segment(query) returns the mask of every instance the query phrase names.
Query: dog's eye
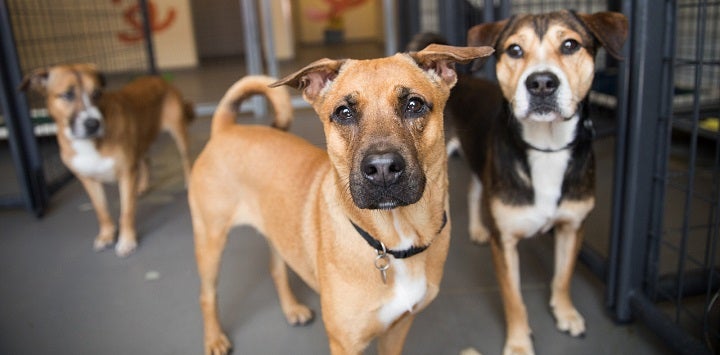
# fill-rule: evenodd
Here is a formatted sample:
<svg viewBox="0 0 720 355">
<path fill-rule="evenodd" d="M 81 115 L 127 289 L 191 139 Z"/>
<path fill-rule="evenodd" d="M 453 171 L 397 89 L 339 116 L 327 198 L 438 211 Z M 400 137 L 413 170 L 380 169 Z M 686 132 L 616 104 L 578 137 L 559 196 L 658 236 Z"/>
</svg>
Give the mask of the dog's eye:
<svg viewBox="0 0 720 355">
<path fill-rule="evenodd" d="M 59 95 L 60 98 L 66 101 L 74 101 L 75 99 L 75 94 L 74 90 L 69 90 Z"/>
<path fill-rule="evenodd" d="M 512 44 L 506 49 L 506 53 L 512 58 L 520 58 L 522 57 L 524 53 L 522 47 L 519 46 L 521 45 L 516 44 Z"/>
<path fill-rule="evenodd" d="M 427 109 L 427 106 L 423 100 L 419 98 L 410 98 L 407 102 L 405 109 L 406 115 L 411 118 L 418 117 L 425 113 Z"/>
<path fill-rule="evenodd" d="M 334 112 L 332 116 L 332 120 L 337 122 L 340 123 L 348 123 L 353 120 L 355 116 L 355 112 L 350 108 L 347 106 L 339 106 Z"/>
<path fill-rule="evenodd" d="M 580 45 L 577 41 L 572 39 L 569 39 L 564 41 L 561 45 L 561 53 L 567 55 L 577 52 L 580 47 Z"/>
</svg>

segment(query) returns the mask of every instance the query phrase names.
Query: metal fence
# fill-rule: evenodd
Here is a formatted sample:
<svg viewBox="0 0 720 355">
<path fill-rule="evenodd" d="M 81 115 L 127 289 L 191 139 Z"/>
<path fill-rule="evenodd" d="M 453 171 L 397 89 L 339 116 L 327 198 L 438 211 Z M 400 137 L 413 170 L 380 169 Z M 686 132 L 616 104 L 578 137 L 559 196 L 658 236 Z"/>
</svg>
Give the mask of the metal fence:
<svg viewBox="0 0 720 355">
<path fill-rule="evenodd" d="M 153 5 L 146 0 L 114 0 L 96 1 L 74 0 L 0 0 L 0 28 L 2 43 L 1 61 L 2 85 L 0 112 L 0 166 L 4 172 L 14 171 L 15 182 L 10 174 L 3 174 L 0 192 L 0 206 L 24 206 L 37 215 L 42 215 L 47 207 L 50 195 L 71 179 L 71 174 L 60 161 L 56 142 L 54 138 L 55 128 L 45 109 L 42 96 L 30 93 L 27 97 L 16 90 L 24 74 L 36 68 L 61 63 L 95 63 L 103 72 L 117 75 L 109 75 L 109 82 L 125 80 L 129 76 L 156 71 L 152 42 L 146 40 L 150 31 L 148 18 Z"/>
<path fill-rule="evenodd" d="M 680 354 L 720 353 L 720 273 L 717 253 L 720 222 L 720 0 L 487 0 L 443 1 L 423 0 L 422 7 L 436 6 L 437 12 L 430 15 L 425 13 L 413 23 L 418 30 L 440 32 L 453 45 L 465 45 L 467 29 L 477 23 L 500 20 L 516 13 L 535 13 L 566 9 L 590 12 L 610 10 L 624 12 L 630 21 L 630 32 L 624 61 L 619 63 L 599 53 L 597 60 L 598 78 L 605 80 L 606 91 L 594 86 L 590 103 L 607 110 L 600 113 L 612 121 L 605 135 L 615 137 L 615 164 L 612 206 L 612 221 L 606 250 L 596 250 L 586 242 L 580 254 L 581 260 L 606 283 L 606 306 L 618 322 L 642 321 Z M 483 75 L 493 78 L 492 65 L 487 65 Z"/>
</svg>

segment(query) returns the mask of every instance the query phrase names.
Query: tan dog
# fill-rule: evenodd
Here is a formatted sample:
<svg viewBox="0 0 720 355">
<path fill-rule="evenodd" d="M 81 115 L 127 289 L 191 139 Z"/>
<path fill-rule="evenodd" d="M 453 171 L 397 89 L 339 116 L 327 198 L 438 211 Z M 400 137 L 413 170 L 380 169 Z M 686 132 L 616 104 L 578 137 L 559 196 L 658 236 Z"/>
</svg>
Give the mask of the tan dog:
<svg viewBox="0 0 720 355">
<path fill-rule="evenodd" d="M 449 241 L 447 161 L 444 152 L 443 111 L 447 97 L 456 80 L 453 63 L 489 55 L 493 49 L 432 46 L 420 52 L 370 60 L 319 60 L 271 86 L 286 84 L 303 90 L 304 98 L 311 103 L 323 123 L 327 142 L 327 152 L 281 130 L 260 126 L 233 125 L 238 102 L 254 92 L 268 95 L 277 113 L 276 126 L 285 127 L 289 121 L 290 105 L 284 88 L 269 89 L 272 79 L 253 77 L 244 78 L 228 90 L 214 115 L 211 139 L 193 167 L 189 193 L 201 287 L 201 307 L 204 320 L 205 354 L 226 354 L 231 346 L 218 321 L 216 283 L 221 254 L 231 227 L 243 224 L 252 226 L 265 235 L 271 247 L 271 273 L 279 295 L 281 307 L 290 324 L 303 324 L 312 319 L 312 312 L 296 300 L 288 284 L 285 262 L 320 295 L 323 318 L 333 354 L 358 354 L 378 335 L 381 354 L 399 354 L 415 314 L 427 306 L 437 294 Z"/>
<path fill-rule="evenodd" d="M 475 241 L 484 242 L 490 240 L 496 272 L 502 293 L 507 325 L 506 354 L 533 354 L 533 348 L 527 314 L 521 295 L 519 262 L 516 246 L 520 240 L 553 230 L 556 238 L 555 267 L 550 304 L 559 329 L 577 337 L 585 332 L 585 320 L 575 308 L 570 297 L 570 282 L 576 258 L 582 242 L 582 223 L 594 206 L 594 158 L 592 149 L 593 131 L 591 121 L 583 109 L 594 75 L 594 56 L 601 45 L 613 56 L 619 57 L 627 32 L 627 21 L 622 14 L 607 12 L 590 15 L 562 11 L 541 15 L 516 15 L 505 21 L 479 25 L 468 30 L 469 45 L 491 45 L 496 47 L 498 85 L 477 78 L 463 77 L 453 89 L 448 106 L 460 139 L 463 153 L 474 173 L 469 199 L 470 235 Z"/>
<path fill-rule="evenodd" d="M 147 152 L 161 130 L 166 130 L 172 135 L 180 152 L 186 179 L 189 175 L 188 142 L 187 125 L 193 117 L 192 107 L 184 102 L 179 92 L 159 77 L 143 77 L 137 79 L 115 92 L 103 92 L 102 78 L 93 65 L 76 64 L 72 65 L 59 65 L 35 70 L 25 78 L 21 88 L 25 90 L 30 87 L 45 95 L 49 113 L 57 125 L 57 137 L 62 161 L 78 178 L 88 193 L 98 218 L 100 230 L 94 242 L 94 250 L 101 250 L 113 244 L 116 231 L 115 225 L 109 213 L 102 183 L 118 181 L 121 203 L 120 230 L 115 250 L 118 256 L 125 257 L 135 250 L 137 243 L 135 223 L 136 195 L 147 190 L 149 183 Z"/>
</svg>

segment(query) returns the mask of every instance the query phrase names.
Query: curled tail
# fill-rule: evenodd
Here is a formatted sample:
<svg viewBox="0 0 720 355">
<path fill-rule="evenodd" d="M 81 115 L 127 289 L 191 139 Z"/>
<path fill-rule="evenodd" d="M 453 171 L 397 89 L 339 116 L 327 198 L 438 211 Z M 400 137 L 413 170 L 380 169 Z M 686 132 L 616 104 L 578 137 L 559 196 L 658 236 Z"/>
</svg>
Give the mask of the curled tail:
<svg viewBox="0 0 720 355">
<path fill-rule="evenodd" d="M 242 78 L 230 87 L 221 100 L 214 114 L 212 121 L 211 134 L 215 134 L 221 131 L 227 127 L 233 125 L 241 102 L 252 95 L 259 94 L 263 95 L 268 98 L 275 114 L 273 126 L 280 129 L 287 130 L 292 120 L 292 107 L 289 94 L 285 87 L 270 88 L 269 85 L 277 81 L 277 79 L 267 76 L 253 75 Z"/>
</svg>

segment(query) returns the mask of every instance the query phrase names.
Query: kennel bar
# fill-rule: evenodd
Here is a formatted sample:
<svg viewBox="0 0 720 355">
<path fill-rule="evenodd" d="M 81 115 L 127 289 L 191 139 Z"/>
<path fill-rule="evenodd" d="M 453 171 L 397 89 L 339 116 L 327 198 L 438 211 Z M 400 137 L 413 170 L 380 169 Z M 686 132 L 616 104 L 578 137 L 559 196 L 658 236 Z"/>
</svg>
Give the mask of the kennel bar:
<svg viewBox="0 0 720 355">
<path fill-rule="evenodd" d="M 22 205 L 37 216 L 42 216 L 48 204 L 48 193 L 45 182 L 42 166 L 42 162 L 34 138 L 29 115 L 28 104 L 24 96 L 16 93 L 22 79 L 8 8 L 6 1 L 0 1 L 0 48 L 2 61 L 0 61 L 0 103 L 8 131 L 8 141 L 20 188 L 21 197 L 17 198 L 7 197 L 0 201 L 0 205 L 10 207 Z"/>
</svg>

